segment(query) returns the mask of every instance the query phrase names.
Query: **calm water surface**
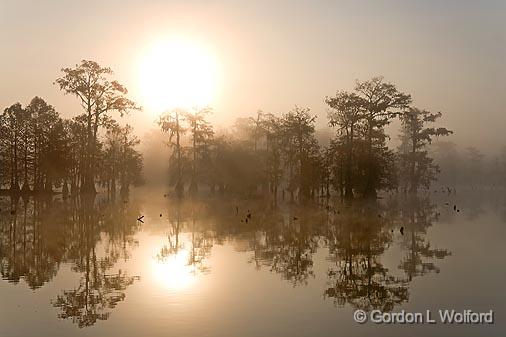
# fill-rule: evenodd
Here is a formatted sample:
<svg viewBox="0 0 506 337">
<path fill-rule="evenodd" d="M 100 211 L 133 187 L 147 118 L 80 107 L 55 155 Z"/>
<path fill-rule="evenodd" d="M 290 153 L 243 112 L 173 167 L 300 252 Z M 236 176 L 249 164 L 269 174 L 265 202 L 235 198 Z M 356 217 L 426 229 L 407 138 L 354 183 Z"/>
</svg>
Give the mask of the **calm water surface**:
<svg viewBox="0 0 506 337">
<path fill-rule="evenodd" d="M 506 201 L 503 193 L 494 192 L 412 198 L 388 196 L 379 202 L 347 206 L 338 202 L 304 207 L 286 204 L 273 207 L 267 202 L 248 200 L 202 200 L 177 202 L 163 196 L 163 192 L 139 191 L 126 200 L 111 201 L 101 195 L 93 200 L 29 199 L 12 200 L 3 196 L 0 202 L 0 337 L 61 336 L 427 336 L 504 336 L 506 332 L 506 294 L 504 288 L 506 276 Z M 391 312 L 422 312 L 446 308 L 460 310 L 495 311 L 495 324 L 469 325 L 427 324 L 423 325 L 354 323 L 353 312 L 357 309 Z M 143 215 L 143 223 L 135 219 Z"/>
</svg>

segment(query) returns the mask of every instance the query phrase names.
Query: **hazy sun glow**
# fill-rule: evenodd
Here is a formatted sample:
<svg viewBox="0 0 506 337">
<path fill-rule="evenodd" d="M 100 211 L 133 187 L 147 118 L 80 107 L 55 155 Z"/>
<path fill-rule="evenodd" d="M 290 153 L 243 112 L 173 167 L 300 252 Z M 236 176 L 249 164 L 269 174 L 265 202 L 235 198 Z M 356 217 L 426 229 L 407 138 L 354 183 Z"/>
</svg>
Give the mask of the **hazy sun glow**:
<svg viewBox="0 0 506 337">
<path fill-rule="evenodd" d="M 140 89 L 144 106 L 155 115 L 165 110 L 177 107 L 186 108 L 197 106 L 211 105 L 217 91 L 219 70 L 215 55 L 203 47 L 187 39 L 175 38 L 155 43 L 149 50 L 141 62 L 140 69 Z"/>
<path fill-rule="evenodd" d="M 188 264 L 189 251 L 183 249 L 176 253 L 161 260 L 155 259 L 153 261 L 152 268 L 155 279 L 164 286 L 172 290 L 181 290 L 193 284 L 196 278 L 193 267 Z"/>
</svg>

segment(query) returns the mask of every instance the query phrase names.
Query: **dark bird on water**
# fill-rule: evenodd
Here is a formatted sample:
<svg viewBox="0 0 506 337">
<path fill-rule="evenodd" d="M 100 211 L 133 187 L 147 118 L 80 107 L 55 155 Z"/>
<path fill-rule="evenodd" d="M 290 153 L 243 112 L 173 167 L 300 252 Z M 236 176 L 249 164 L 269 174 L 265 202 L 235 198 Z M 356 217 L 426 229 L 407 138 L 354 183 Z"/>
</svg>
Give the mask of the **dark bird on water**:
<svg viewBox="0 0 506 337">
<path fill-rule="evenodd" d="M 458 210 L 457 209 L 455 204 L 453 207 L 454 211 Z"/>
<path fill-rule="evenodd" d="M 143 222 L 144 215 L 143 215 L 139 217 L 138 216 L 137 221 L 138 221 L 142 223 L 144 223 L 144 220 Z"/>
<path fill-rule="evenodd" d="M 162 216 L 161 212 L 159 216 L 162 217 Z"/>
<path fill-rule="evenodd" d="M 404 228 L 405 227 L 401 226 L 400 231 L 401 235 L 404 235 Z"/>
</svg>

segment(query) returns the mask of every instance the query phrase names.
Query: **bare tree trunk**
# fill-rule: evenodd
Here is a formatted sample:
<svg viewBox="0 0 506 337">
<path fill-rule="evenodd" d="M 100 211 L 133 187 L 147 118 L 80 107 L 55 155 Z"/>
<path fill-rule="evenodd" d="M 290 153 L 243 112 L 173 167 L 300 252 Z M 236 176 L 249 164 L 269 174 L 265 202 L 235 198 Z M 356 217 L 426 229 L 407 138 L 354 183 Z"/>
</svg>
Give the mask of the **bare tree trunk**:
<svg viewBox="0 0 506 337">
<path fill-rule="evenodd" d="M 30 187 L 28 181 L 28 141 L 27 136 L 25 133 L 24 142 L 24 179 L 22 189 L 23 193 L 24 191 L 25 193 L 30 191 Z"/>
<path fill-rule="evenodd" d="M 181 164 L 182 158 L 180 140 L 180 133 L 179 116 L 177 110 L 176 113 L 176 142 L 177 160 L 177 164 L 178 176 L 175 188 L 176 193 L 177 197 L 181 197 L 183 196 L 184 188 L 182 178 L 182 162 Z"/>
<path fill-rule="evenodd" d="M 412 135 L 412 145 L 410 163 L 410 178 L 409 176 L 410 184 L 410 193 L 414 194 L 417 192 L 418 186 L 416 177 L 415 173 L 416 167 L 416 135 Z"/>
<path fill-rule="evenodd" d="M 192 194 L 196 194 L 198 190 L 198 186 L 196 180 L 196 172 L 197 172 L 196 168 L 197 162 L 196 164 L 197 159 L 196 138 L 196 132 L 197 132 L 196 128 L 197 128 L 195 123 L 193 130 L 193 154 L 192 173 L 192 177 L 190 185 L 190 193 Z"/>
<path fill-rule="evenodd" d="M 367 142 L 368 152 L 367 159 L 367 163 L 366 184 L 364 194 L 365 197 L 374 198 L 377 196 L 376 192 L 374 172 L 374 163 L 373 152 L 372 135 L 373 131 L 372 118 L 368 122 Z"/>
<path fill-rule="evenodd" d="M 11 181 L 11 191 L 16 193 L 19 192 L 19 188 L 18 167 L 18 130 L 16 129 L 14 133 L 13 157 L 12 170 L 13 177 Z"/>
<path fill-rule="evenodd" d="M 349 139 L 346 168 L 345 187 L 345 198 L 350 199 L 354 198 L 353 197 L 352 176 L 353 154 L 354 128 L 352 124 L 350 128 L 350 133 L 348 137 Z"/>
</svg>

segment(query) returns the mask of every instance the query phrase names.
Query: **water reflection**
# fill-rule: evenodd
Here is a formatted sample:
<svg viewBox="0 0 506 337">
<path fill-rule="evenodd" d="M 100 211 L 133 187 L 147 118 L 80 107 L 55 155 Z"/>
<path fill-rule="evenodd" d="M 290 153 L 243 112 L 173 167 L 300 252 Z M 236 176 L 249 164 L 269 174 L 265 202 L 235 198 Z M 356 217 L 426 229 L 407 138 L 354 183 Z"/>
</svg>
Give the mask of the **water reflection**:
<svg viewBox="0 0 506 337">
<path fill-rule="evenodd" d="M 383 311 L 393 310 L 394 306 L 408 300 L 408 286 L 405 279 L 392 275 L 388 269 L 382 265 L 380 258 L 392 242 L 392 234 L 391 227 L 393 218 L 385 216 L 381 205 L 368 203 L 346 207 L 336 216 L 331 219 L 326 237 L 330 253 L 329 259 L 334 263 L 327 272 L 328 280 L 328 286 L 324 293 L 327 298 L 332 298 L 337 305 L 350 304 L 355 307 L 365 310 L 379 309 Z"/>
<path fill-rule="evenodd" d="M 249 262 L 256 270 L 274 273 L 294 287 L 304 286 L 317 277 L 316 263 L 325 263 L 325 284 L 322 290 L 324 299 L 335 303 L 337 307 L 348 305 L 366 310 L 378 309 L 388 311 L 409 300 L 409 288 L 413 278 L 440 271 L 437 260 L 446 258 L 451 252 L 443 248 L 433 246 L 426 238 L 428 228 L 437 222 L 441 214 L 436 204 L 427 198 L 392 198 L 385 201 L 347 205 L 338 202 L 323 206 L 272 205 L 261 201 L 204 200 L 184 201 L 166 200 L 162 213 L 147 218 L 144 230 L 149 232 L 149 226 L 163 228 L 163 242 L 158 246 L 150 247 L 155 253 L 150 256 L 149 265 L 155 279 L 171 290 L 176 291 L 192 286 L 201 274 L 213 273 L 208 263 L 215 245 L 230 244 L 239 252 L 246 252 L 250 255 Z M 125 299 L 129 286 L 141 278 L 129 272 L 128 264 L 122 263 L 129 260 L 138 245 L 138 234 L 142 224 L 136 220 L 141 213 L 140 204 L 134 201 L 117 201 L 100 198 L 63 200 L 62 199 L 2 199 L 0 230 L 0 270 L 3 279 L 15 284 L 22 280 L 34 291 L 53 279 L 64 264 L 70 266 L 73 274 L 80 276 L 73 288 L 63 289 L 51 301 L 52 306 L 58 309 L 58 318 L 72 320 L 78 327 L 86 327 L 109 318 L 114 308 Z M 394 246 L 399 248 L 398 269 L 385 267 L 384 254 Z M 325 252 L 325 261 L 316 261 L 317 252 Z"/>
<path fill-rule="evenodd" d="M 152 261 L 152 268 L 158 281 L 173 290 L 179 290 L 192 284 L 195 278 L 195 274 L 196 270 L 190 262 L 190 254 L 185 243 L 188 239 L 185 235 L 181 233 L 182 227 L 185 220 L 181 215 L 181 205 L 177 204 L 170 213 L 172 215 L 169 219 L 169 231 L 166 242 L 158 252 L 156 260 Z"/>
<path fill-rule="evenodd" d="M 420 276 L 433 271 L 437 273 L 441 270 L 434 264 L 434 259 L 443 259 L 452 254 L 446 249 L 433 248 L 426 238 L 427 229 L 433 225 L 438 219 L 440 214 L 437 210 L 436 204 L 431 203 L 427 198 L 421 199 L 410 198 L 402 200 L 404 201 L 395 208 L 399 210 L 399 222 L 407 229 L 402 243 L 402 247 L 405 252 L 399 267 L 404 271 L 410 282 L 415 276 Z"/>
<path fill-rule="evenodd" d="M 22 277 L 31 289 L 36 289 L 52 279 L 56 274 L 65 253 L 65 249 L 61 244 L 65 239 L 55 223 L 54 219 L 62 210 L 59 204 L 52 208 L 46 200 L 30 200 L 18 198 L 10 200 L 2 199 L 1 208 L 2 215 L 0 219 L 0 270 L 2 278 L 14 283 L 18 283 Z"/>
<path fill-rule="evenodd" d="M 242 213 L 232 210 L 247 209 L 230 204 L 214 204 L 194 202 L 175 203 L 168 216 L 172 231 L 168 239 L 168 244 L 161 249 L 159 257 L 178 256 L 179 234 L 183 228 L 191 234 L 191 240 L 185 240 L 191 249 L 204 252 L 197 261 L 201 262 L 214 243 L 221 243 L 226 240 L 235 241 L 239 250 L 253 252 L 250 261 L 258 270 L 266 268 L 294 286 L 306 285 L 315 275 L 313 257 L 319 248 L 326 247 L 329 251 L 328 260 L 332 263 L 327 272 L 328 283 L 323 296 L 341 306 L 347 304 L 366 310 L 379 309 L 387 311 L 409 299 L 408 284 L 413 278 L 431 271 L 440 272 L 434 260 L 446 258 L 451 253 L 445 249 L 434 248 L 425 240 L 426 231 L 438 218 L 437 206 L 427 198 L 390 199 L 387 203 L 361 203 L 325 207 L 296 207 L 274 208 L 260 202 L 255 205 L 249 203 L 247 213 L 253 215 L 247 223 Z M 404 271 L 405 276 L 399 276 L 382 265 L 381 259 L 386 250 L 393 244 L 393 238 L 403 226 L 401 249 L 405 252 L 399 263 L 399 268 Z"/>
<path fill-rule="evenodd" d="M 270 221 L 262 222 L 262 225 L 255 228 L 251 242 L 251 248 L 254 252 L 254 263 L 259 270 L 263 266 L 267 266 L 271 271 L 276 273 L 295 286 L 307 284 L 307 280 L 314 277 L 313 264 L 313 256 L 319 247 L 321 226 L 323 220 L 323 215 L 320 209 L 316 209 L 302 208 L 297 210 L 289 209 L 284 213 L 279 210 L 271 210 L 267 217 Z"/>
<path fill-rule="evenodd" d="M 99 320 L 105 320 L 109 318 L 110 312 L 117 304 L 125 299 L 125 289 L 140 277 L 126 276 L 121 270 L 117 273 L 113 274 L 106 274 L 106 269 L 97 266 L 97 261 L 93 260 L 91 263 L 92 267 L 88 266 L 76 289 L 70 290 L 65 290 L 57 298 L 52 301 L 53 306 L 60 309 L 59 318 L 65 319 L 69 318 L 81 328 L 95 324 Z"/>
<path fill-rule="evenodd" d="M 188 201 L 175 200 L 169 204 L 168 213 L 169 232 L 167 236 L 166 244 L 162 247 L 157 255 L 157 261 L 158 265 L 156 268 L 163 271 L 165 281 L 169 286 L 177 288 L 184 286 L 198 273 L 206 273 L 210 271 L 206 263 L 206 257 L 209 255 L 214 243 L 214 236 L 213 231 L 206 229 L 207 224 L 206 219 L 203 215 L 208 212 L 207 205 Z M 184 234 L 180 233 L 184 230 Z"/>
<path fill-rule="evenodd" d="M 124 299 L 126 288 L 140 278 L 119 270 L 115 271 L 114 266 L 121 259 L 125 260 L 129 258 L 130 250 L 137 245 L 134 235 L 138 229 L 138 225 L 135 221 L 138 210 L 134 203 L 119 202 L 115 203 L 97 198 L 89 198 L 66 200 L 48 198 L 22 199 L 12 198 L 10 202 L 9 217 L 2 217 L 0 236 L 0 257 L 2 278 L 12 283 L 18 283 L 22 278 L 29 287 L 35 290 L 55 277 L 62 264 L 70 264 L 73 272 L 81 276 L 74 289 L 64 290 L 51 302 L 53 306 L 60 309 L 59 317 L 65 319 L 69 318 L 80 327 L 93 325 L 98 320 L 104 320 L 109 317 L 111 309 Z M 7 209 L 4 201 L 2 210 Z"/>
</svg>

